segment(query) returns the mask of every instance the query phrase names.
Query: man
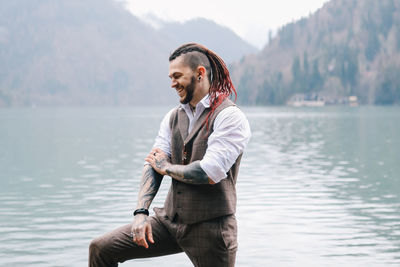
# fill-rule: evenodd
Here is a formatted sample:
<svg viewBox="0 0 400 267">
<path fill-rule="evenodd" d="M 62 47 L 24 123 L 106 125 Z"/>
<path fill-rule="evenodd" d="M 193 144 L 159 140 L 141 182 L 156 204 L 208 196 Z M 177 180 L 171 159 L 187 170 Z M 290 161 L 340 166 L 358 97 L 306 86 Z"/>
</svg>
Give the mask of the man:
<svg viewBox="0 0 400 267">
<path fill-rule="evenodd" d="M 94 240 L 90 245 L 89 266 L 116 266 L 121 262 L 131 259 L 159 256 L 182 252 L 185 252 L 195 266 L 234 266 L 237 247 L 237 228 L 235 215 L 236 207 L 236 192 L 235 187 L 241 156 L 251 136 L 248 121 L 238 107 L 229 99 L 229 95 L 236 93 L 225 64 L 222 59 L 213 52 L 202 45 L 191 43 L 177 48 L 170 56 L 169 76 L 176 91 L 179 96 L 181 105 L 167 113 L 162 122 L 153 148 L 146 158 L 147 165 L 145 165 L 133 222 Z M 154 208 L 155 215 L 150 217 L 148 209 L 159 188 L 164 175 L 169 175 L 173 180 L 163 208 Z"/>
</svg>

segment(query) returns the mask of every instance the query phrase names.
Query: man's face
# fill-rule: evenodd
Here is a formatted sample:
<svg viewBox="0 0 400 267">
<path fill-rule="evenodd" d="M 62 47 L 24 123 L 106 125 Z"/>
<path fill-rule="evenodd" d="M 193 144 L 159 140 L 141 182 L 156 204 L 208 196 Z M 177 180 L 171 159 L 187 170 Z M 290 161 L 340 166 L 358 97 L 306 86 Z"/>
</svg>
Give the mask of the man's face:
<svg viewBox="0 0 400 267">
<path fill-rule="evenodd" d="M 183 61 L 181 57 L 179 57 L 174 60 L 170 62 L 169 72 L 169 76 L 171 79 L 171 87 L 176 90 L 180 98 L 180 102 L 183 104 L 189 103 L 192 99 L 195 92 L 196 86 L 196 79 L 194 73 L 189 66 L 185 65 L 182 61 Z"/>
</svg>

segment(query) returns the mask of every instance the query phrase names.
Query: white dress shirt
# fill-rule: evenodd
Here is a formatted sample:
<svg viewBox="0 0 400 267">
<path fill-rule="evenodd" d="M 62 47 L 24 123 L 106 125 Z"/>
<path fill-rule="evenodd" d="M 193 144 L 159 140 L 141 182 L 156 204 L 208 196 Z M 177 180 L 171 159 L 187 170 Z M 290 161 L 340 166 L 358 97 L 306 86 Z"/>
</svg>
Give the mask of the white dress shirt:
<svg viewBox="0 0 400 267">
<path fill-rule="evenodd" d="M 210 135 L 208 139 L 206 152 L 203 159 L 200 162 L 200 166 L 208 176 L 216 183 L 227 177 L 227 173 L 246 146 L 251 136 L 250 126 L 243 112 L 236 106 L 229 106 L 219 113 L 214 121 L 214 130 Z M 174 109 L 171 109 L 165 116 L 161 123 L 159 132 L 154 144 L 153 148 L 158 148 L 162 150 L 171 157 L 171 130 L 169 125 L 170 117 Z M 188 135 L 190 133 L 194 125 L 204 110 L 210 106 L 209 95 L 206 95 L 196 106 L 194 114 L 188 104 L 180 104 L 185 111 L 189 119 Z"/>
</svg>

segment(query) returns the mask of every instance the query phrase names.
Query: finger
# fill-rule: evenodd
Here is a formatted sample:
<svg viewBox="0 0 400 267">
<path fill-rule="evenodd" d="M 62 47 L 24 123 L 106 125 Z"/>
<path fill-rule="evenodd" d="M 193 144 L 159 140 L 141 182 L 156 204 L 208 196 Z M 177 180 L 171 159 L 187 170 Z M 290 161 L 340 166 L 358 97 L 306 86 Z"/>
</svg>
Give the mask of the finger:
<svg viewBox="0 0 400 267">
<path fill-rule="evenodd" d="M 146 248 L 148 248 L 148 245 L 145 238 L 145 229 L 141 229 L 139 233 L 137 233 L 138 239 L 137 237 L 138 241 L 138 244 Z"/>
<path fill-rule="evenodd" d="M 138 243 L 137 238 L 137 237 L 134 233 L 133 236 L 133 242 L 137 244 Z"/>
<path fill-rule="evenodd" d="M 162 152 L 164 151 L 158 148 L 156 148 L 152 154 L 155 156 L 161 156 L 165 154 L 166 153 Z"/>
<path fill-rule="evenodd" d="M 135 237 L 134 242 L 139 246 L 144 246 L 142 244 L 142 240 L 137 236 L 135 234 Z"/>
<path fill-rule="evenodd" d="M 155 158 L 153 159 L 162 159 L 163 157 L 163 155 L 159 153 L 156 154 L 151 156 Z"/>
<path fill-rule="evenodd" d="M 140 245 L 146 248 L 148 248 L 149 247 L 147 242 L 146 241 L 145 237 L 141 238 L 139 241 Z"/>
<path fill-rule="evenodd" d="M 133 236 L 133 241 L 137 244 L 139 245 L 139 236 L 137 231 L 133 230 L 132 232 Z"/>
<path fill-rule="evenodd" d="M 143 239 L 143 245 L 146 249 L 150 247 L 149 246 L 145 239 Z"/>
<path fill-rule="evenodd" d="M 136 240 L 135 229 L 132 225 L 131 231 L 131 235 L 133 242 L 137 243 L 136 242 Z"/>
<path fill-rule="evenodd" d="M 149 154 L 150 155 L 155 156 L 158 152 L 159 154 L 159 149 L 155 148 L 151 150 Z"/>
<path fill-rule="evenodd" d="M 149 242 L 153 243 L 154 245 L 154 241 L 152 233 L 152 228 L 150 224 L 149 224 L 147 228 L 146 229 L 147 235 Z"/>
<path fill-rule="evenodd" d="M 137 245 L 142 246 L 142 241 L 140 237 L 139 238 L 138 234 L 135 234 L 134 239 L 134 241 Z"/>
<path fill-rule="evenodd" d="M 155 161 L 154 160 L 152 157 L 148 156 L 145 158 L 145 162 L 146 161 L 151 164 Z"/>
<path fill-rule="evenodd" d="M 145 246 L 142 239 L 138 238 L 137 238 L 135 243 L 139 246 L 140 246 L 144 247 Z"/>
<path fill-rule="evenodd" d="M 155 152 L 158 154 L 165 155 L 167 154 L 162 150 L 158 148 L 157 147 Z"/>
</svg>

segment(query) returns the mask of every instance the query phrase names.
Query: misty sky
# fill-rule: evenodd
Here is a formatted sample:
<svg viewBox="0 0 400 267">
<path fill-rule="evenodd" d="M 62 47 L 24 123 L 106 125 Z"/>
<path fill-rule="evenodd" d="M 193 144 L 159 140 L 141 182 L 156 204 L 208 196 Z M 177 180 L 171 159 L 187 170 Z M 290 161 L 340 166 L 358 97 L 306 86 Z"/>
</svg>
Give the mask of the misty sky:
<svg viewBox="0 0 400 267">
<path fill-rule="evenodd" d="M 162 19 L 168 21 L 185 21 L 193 18 L 200 17 L 210 19 L 233 30 L 239 35 L 260 49 L 266 43 L 269 30 L 276 31 L 280 26 L 306 16 L 320 8 L 327 0 L 239 0 L 204 0 L 200 1 L 164 0 L 150 0 L 146 1 L 140 0 L 118 0 L 127 2 L 128 9 L 134 14 L 140 17 L 145 17 L 149 14 L 153 14 Z"/>
</svg>

